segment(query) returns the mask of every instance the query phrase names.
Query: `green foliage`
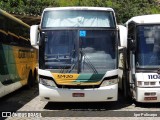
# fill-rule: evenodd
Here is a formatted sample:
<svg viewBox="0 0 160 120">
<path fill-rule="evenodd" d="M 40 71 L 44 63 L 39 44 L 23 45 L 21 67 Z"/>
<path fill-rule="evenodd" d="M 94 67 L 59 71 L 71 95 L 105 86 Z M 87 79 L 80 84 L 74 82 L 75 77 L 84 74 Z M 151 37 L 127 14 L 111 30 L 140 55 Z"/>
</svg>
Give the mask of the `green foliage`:
<svg viewBox="0 0 160 120">
<path fill-rule="evenodd" d="M 51 7 L 59 6 L 58 1 L 59 0 L 4 0 L 0 1 L 0 8 L 7 11 L 7 12 L 21 14 L 25 14 L 23 15 L 28 14 L 41 15 L 41 14 L 43 10 L 43 9 L 50 6 Z"/>
<path fill-rule="evenodd" d="M 41 15 L 42 12 L 44 8 L 49 7 L 69 6 L 85 6 L 110 7 L 114 9 L 115 10 L 118 23 L 123 23 L 129 19 L 130 18 L 134 16 L 145 14 L 155 14 L 160 13 L 160 5 L 158 5 L 158 0 L 1 0 L 0 3 L 0 8 L 6 10 L 7 12 L 19 14 L 26 14 Z"/>
</svg>

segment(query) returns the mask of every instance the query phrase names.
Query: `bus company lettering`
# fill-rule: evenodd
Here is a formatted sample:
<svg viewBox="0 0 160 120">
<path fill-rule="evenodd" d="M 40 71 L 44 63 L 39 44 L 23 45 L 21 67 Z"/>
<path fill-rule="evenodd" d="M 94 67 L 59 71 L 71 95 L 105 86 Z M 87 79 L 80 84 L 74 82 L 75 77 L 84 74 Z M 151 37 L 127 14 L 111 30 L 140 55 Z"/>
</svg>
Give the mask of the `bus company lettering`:
<svg viewBox="0 0 160 120">
<path fill-rule="evenodd" d="M 19 50 L 18 53 L 18 58 L 33 58 L 33 56 L 34 52 L 29 50 Z"/>
<path fill-rule="evenodd" d="M 160 79 L 160 75 L 148 75 L 148 78 L 151 79 Z"/>
</svg>

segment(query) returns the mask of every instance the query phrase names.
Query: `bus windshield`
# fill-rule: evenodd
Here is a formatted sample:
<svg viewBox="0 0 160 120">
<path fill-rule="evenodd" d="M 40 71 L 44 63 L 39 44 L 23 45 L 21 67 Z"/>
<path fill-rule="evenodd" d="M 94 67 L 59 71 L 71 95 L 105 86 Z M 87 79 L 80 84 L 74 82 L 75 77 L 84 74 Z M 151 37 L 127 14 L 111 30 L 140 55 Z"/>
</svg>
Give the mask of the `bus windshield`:
<svg viewBox="0 0 160 120">
<path fill-rule="evenodd" d="M 116 31 L 114 30 L 88 30 L 82 29 L 84 30 L 54 30 L 46 32 L 47 33 L 47 37 L 45 41 L 45 65 L 46 69 L 69 69 L 65 72 L 70 72 L 77 73 L 78 70 L 81 73 L 106 73 L 106 71 L 111 70 L 116 68 L 116 44 Z"/>
<path fill-rule="evenodd" d="M 142 26 L 138 26 L 137 35 L 138 33 L 137 38 L 137 52 L 136 63 L 137 67 L 148 68 L 155 68 L 160 67 L 160 25 L 146 25 Z"/>
<path fill-rule="evenodd" d="M 60 27 L 114 27 L 115 29 L 115 22 L 113 14 L 113 12 L 109 11 L 100 11 L 78 10 L 58 10 L 54 11 L 45 11 L 43 15 L 42 26 L 42 28 Z"/>
</svg>

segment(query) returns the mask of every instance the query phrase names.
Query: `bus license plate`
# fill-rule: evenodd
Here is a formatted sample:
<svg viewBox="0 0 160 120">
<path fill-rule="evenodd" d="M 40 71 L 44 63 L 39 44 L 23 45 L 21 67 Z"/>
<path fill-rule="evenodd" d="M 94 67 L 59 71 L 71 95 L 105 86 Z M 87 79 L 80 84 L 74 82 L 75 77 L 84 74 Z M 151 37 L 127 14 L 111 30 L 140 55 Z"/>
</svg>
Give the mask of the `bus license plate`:
<svg viewBox="0 0 160 120">
<path fill-rule="evenodd" d="M 86 95 L 83 93 L 72 93 L 72 96 L 75 97 L 84 97 Z"/>
<path fill-rule="evenodd" d="M 157 97 L 145 97 L 144 100 L 157 100 Z"/>
</svg>

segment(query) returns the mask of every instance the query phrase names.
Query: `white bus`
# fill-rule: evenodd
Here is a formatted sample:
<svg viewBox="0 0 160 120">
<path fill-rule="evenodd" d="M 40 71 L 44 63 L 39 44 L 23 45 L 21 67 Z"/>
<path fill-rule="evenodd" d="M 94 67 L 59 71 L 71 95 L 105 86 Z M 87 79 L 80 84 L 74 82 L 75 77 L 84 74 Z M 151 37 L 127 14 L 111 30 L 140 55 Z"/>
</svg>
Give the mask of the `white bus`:
<svg viewBox="0 0 160 120">
<path fill-rule="evenodd" d="M 149 15 L 137 16 L 132 18 L 126 22 L 126 24 L 128 35 L 128 40 L 126 40 L 127 45 L 126 66 L 126 73 L 127 77 L 126 82 L 128 86 L 127 88 L 126 86 L 127 94 L 127 95 L 131 95 L 133 99 L 134 99 L 138 102 L 160 102 L 160 14 L 151 14 L 153 15 Z"/>
<path fill-rule="evenodd" d="M 59 7 L 57 8 L 47 8 L 43 11 L 40 25 L 33 25 L 30 32 L 31 42 L 33 46 L 39 45 L 39 67 L 38 71 L 39 77 L 39 93 L 42 101 L 43 100 L 61 102 L 71 102 L 112 101 L 117 101 L 118 93 L 118 41 L 119 43 L 118 34 L 118 28 L 116 22 L 115 13 L 112 8 L 96 7 Z"/>
</svg>

